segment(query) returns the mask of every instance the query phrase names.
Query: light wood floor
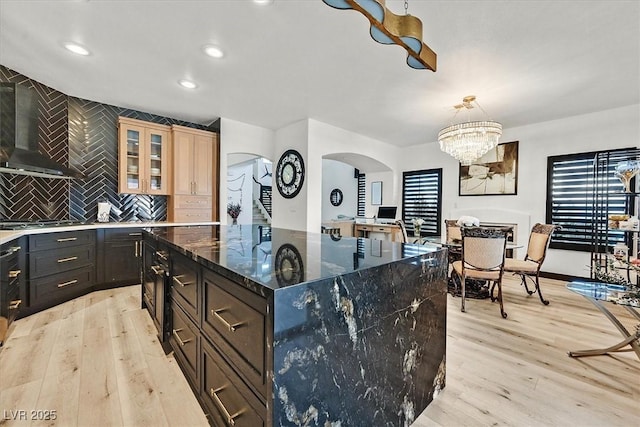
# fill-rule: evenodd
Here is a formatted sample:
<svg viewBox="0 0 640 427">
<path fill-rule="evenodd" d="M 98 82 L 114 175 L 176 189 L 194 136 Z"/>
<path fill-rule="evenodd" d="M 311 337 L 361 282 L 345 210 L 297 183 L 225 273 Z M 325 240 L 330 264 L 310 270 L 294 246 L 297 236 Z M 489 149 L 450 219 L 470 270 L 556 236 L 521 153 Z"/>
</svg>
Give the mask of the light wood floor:
<svg viewBox="0 0 640 427">
<path fill-rule="evenodd" d="M 505 307 L 510 316 L 505 320 L 500 317 L 498 306 L 488 300 L 468 300 L 466 314 L 459 311 L 460 299 L 449 296 L 447 346 L 447 384 L 445 389 L 418 418 L 413 426 L 485 426 L 492 425 L 525 426 L 636 426 L 640 418 L 640 362 L 633 353 L 573 359 L 566 355 L 566 351 L 609 346 L 620 340 L 619 332 L 585 299 L 566 290 L 563 282 L 544 280 L 543 291 L 552 304 L 543 307 L 536 295 L 528 298 L 515 280 L 508 279 L 505 288 Z M 172 357 L 164 355 L 154 334 L 154 327 L 147 313 L 139 308 L 140 286 L 97 292 L 15 322 L 10 337 L 0 355 L 0 425 L 117 426 L 206 426 L 206 419 Z M 11 410 L 25 410 L 29 418 L 31 409 L 56 410 L 57 419 L 53 422 L 11 421 Z M 634 323 L 620 306 L 612 309 L 632 329 Z"/>
</svg>

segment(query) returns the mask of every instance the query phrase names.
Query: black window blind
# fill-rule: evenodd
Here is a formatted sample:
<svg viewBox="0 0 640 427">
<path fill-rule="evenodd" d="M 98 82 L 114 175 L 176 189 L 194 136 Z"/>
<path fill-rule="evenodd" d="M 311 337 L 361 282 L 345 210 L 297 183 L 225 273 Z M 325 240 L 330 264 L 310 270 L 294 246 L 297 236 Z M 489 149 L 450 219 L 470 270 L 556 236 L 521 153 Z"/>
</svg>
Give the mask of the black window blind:
<svg viewBox="0 0 640 427">
<path fill-rule="evenodd" d="M 442 169 L 434 169 L 414 171 L 408 171 L 403 173 L 403 190 L 402 217 L 408 230 L 414 231 L 412 220 L 415 218 L 421 218 L 425 221 L 421 227 L 421 235 L 426 236 L 439 236 L 441 232 Z"/>
<path fill-rule="evenodd" d="M 625 158 L 626 150 L 618 150 L 609 152 L 585 153 L 548 157 L 547 188 L 547 206 L 546 223 L 560 225 L 562 229 L 553 233 L 550 244 L 551 248 L 585 251 L 593 251 L 594 232 L 607 228 L 608 215 L 625 213 L 628 198 L 622 194 L 623 186 L 614 173 L 617 162 Z M 624 232 L 611 230 L 608 237 L 611 245 L 625 240 Z M 616 161 L 602 162 L 603 154 L 608 158 L 610 153 L 614 153 Z"/>
</svg>

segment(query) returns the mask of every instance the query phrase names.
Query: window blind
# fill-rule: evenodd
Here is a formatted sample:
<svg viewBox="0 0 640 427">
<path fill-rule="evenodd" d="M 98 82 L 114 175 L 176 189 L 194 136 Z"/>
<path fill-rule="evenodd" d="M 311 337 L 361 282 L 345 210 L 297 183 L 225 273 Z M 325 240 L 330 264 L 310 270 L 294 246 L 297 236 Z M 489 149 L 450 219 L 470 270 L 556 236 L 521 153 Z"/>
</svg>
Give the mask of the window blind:
<svg viewBox="0 0 640 427">
<path fill-rule="evenodd" d="M 546 223 L 560 225 L 562 229 L 553 233 L 550 244 L 551 248 L 585 251 L 592 251 L 598 230 L 607 230 L 608 215 L 626 213 L 628 198 L 622 194 L 623 185 L 614 174 L 617 163 L 629 157 L 624 154 L 631 152 L 627 150 L 614 150 L 616 151 L 596 152 L 548 157 L 547 186 L 547 202 Z M 626 241 L 624 232 L 609 229 L 608 236 L 609 245 Z M 603 162 L 603 158 L 608 160 Z"/>
<path fill-rule="evenodd" d="M 437 169 L 433 169 L 403 172 L 403 192 L 402 217 L 408 230 L 414 231 L 412 220 L 415 218 L 421 218 L 425 221 L 421 227 L 421 235 L 426 236 L 439 236 L 441 232 L 441 209 L 442 193 L 441 189 L 442 183 L 442 168 Z"/>
</svg>

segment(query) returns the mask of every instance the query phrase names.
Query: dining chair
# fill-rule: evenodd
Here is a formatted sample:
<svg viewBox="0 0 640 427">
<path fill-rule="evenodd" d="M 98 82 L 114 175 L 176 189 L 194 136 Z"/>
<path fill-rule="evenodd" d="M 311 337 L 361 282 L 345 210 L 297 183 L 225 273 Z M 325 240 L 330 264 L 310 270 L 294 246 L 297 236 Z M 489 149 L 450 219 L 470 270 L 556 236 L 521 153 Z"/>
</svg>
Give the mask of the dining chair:
<svg viewBox="0 0 640 427">
<path fill-rule="evenodd" d="M 523 260 L 507 258 L 504 267 L 505 272 L 510 272 L 521 277 L 521 285 L 524 285 L 526 292 L 531 296 L 534 292 L 538 292 L 540 300 L 544 305 L 548 305 L 549 301 L 544 299 L 539 284 L 539 276 L 541 267 L 545 259 L 551 236 L 553 232 L 561 227 L 556 225 L 536 223 L 531 230 L 526 254 Z M 535 290 L 529 290 L 526 280 L 528 277 L 535 286 Z M 493 286 L 490 293 L 493 301 Z"/>
<path fill-rule="evenodd" d="M 504 269 L 507 235 L 512 228 L 461 227 L 462 245 L 462 259 L 453 263 L 453 269 L 461 279 L 461 311 L 465 313 L 465 291 L 467 279 L 473 279 L 489 281 L 498 286 L 498 299 L 502 317 L 506 318 L 507 314 L 504 310 L 502 294 L 502 280 Z"/>
<path fill-rule="evenodd" d="M 399 226 L 401 230 L 401 233 L 402 243 L 408 243 L 408 237 L 407 233 L 406 226 L 403 220 L 400 219 L 395 221 L 395 224 Z"/>
</svg>

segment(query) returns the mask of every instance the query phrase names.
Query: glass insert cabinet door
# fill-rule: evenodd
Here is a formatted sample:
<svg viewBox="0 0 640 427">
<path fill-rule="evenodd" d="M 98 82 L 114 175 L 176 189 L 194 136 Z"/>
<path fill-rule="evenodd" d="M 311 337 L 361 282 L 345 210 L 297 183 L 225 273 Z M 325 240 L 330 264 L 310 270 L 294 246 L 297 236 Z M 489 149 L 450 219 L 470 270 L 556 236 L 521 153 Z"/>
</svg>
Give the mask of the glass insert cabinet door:
<svg viewBox="0 0 640 427">
<path fill-rule="evenodd" d="M 169 170 L 170 136 L 170 127 L 127 118 L 120 118 L 119 123 L 119 193 L 166 195 L 169 190 Z"/>
<path fill-rule="evenodd" d="M 135 191 L 136 192 L 141 191 L 142 181 L 140 175 L 143 170 L 140 159 L 142 139 L 144 138 L 144 130 L 141 128 L 127 128 L 126 131 L 126 189 Z"/>
<path fill-rule="evenodd" d="M 149 150 L 147 158 L 148 164 L 148 180 L 144 184 L 145 192 L 149 194 L 167 194 L 169 180 L 167 175 L 168 165 L 168 159 L 167 159 L 169 139 L 169 132 L 152 129 L 148 129 L 146 135 Z"/>
</svg>

